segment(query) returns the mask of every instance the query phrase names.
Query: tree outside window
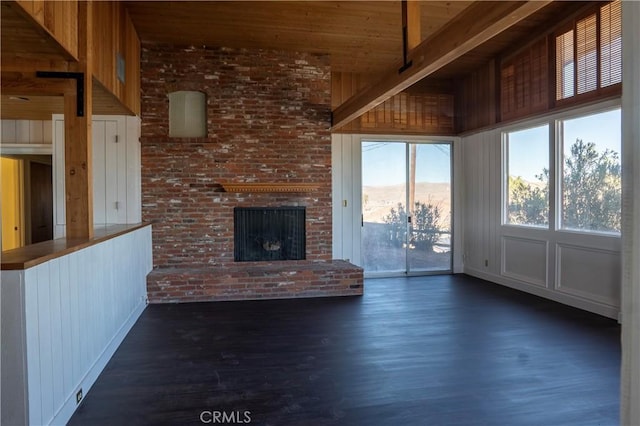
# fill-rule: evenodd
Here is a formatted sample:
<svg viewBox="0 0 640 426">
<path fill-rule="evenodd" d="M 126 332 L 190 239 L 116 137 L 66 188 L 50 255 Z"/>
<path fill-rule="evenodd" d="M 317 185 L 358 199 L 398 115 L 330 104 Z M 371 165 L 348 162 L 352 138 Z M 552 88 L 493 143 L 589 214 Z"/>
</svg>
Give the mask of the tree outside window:
<svg viewBox="0 0 640 426">
<path fill-rule="evenodd" d="M 621 132 L 620 109 L 559 121 L 560 165 L 558 172 L 559 216 L 561 229 L 576 231 L 619 233 L 621 228 L 621 162 L 620 158 Z M 513 225 L 548 227 L 550 210 L 549 203 L 549 146 L 548 125 L 505 133 L 505 146 L 507 150 L 506 202 L 505 223 Z"/>
<path fill-rule="evenodd" d="M 561 197 L 561 229 L 619 233 L 621 229 L 621 163 L 620 159 L 621 127 L 620 109 L 581 117 L 560 122 L 563 145 Z"/>
<path fill-rule="evenodd" d="M 506 196 L 507 200 L 506 223 L 514 225 L 539 226 L 546 227 L 549 223 L 549 128 L 547 124 L 536 127 L 507 133 L 505 143 L 507 150 L 507 187 Z"/>
</svg>

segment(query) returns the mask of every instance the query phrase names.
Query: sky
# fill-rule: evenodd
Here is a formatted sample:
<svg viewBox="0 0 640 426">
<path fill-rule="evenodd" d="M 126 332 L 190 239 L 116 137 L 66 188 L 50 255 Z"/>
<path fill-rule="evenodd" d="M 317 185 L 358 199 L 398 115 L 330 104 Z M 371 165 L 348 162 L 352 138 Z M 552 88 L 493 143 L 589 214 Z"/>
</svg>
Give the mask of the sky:
<svg viewBox="0 0 640 426">
<path fill-rule="evenodd" d="M 364 186 L 380 186 L 401 184 L 406 182 L 406 168 L 407 148 L 404 142 L 378 141 L 363 141 L 362 150 L 362 177 Z M 544 168 L 549 168 L 549 135 L 548 124 L 509 133 L 509 166 L 510 174 L 520 176 L 529 181 L 537 181 L 535 175 L 540 174 Z M 568 153 L 571 145 L 578 137 L 586 142 L 595 142 L 599 153 L 608 148 L 620 153 L 621 137 L 621 115 L 620 108 L 577 118 L 564 120 L 564 152 Z M 450 145 L 446 143 L 417 144 L 416 182 L 450 182 Z"/>
<path fill-rule="evenodd" d="M 563 151 L 566 154 L 570 152 L 570 147 L 577 139 L 581 139 L 585 142 L 595 142 L 597 151 L 601 152 L 608 148 L 620 153 L 621 146 L 621 116 L 620 109 L 614 110 L 573 119 L 563 120 L 563 138 L 564 142 Z M 536 181 L 535 175 L 540 174 L 543 168 L 549 168 L 548 126 L 544 125 L 516 132 L 509 133 L 509 171 L 511 175 L 519 176 L 529 181 Z"/>
<path fill-rule="evenodd" d="M 407 144 L 403 143 L 385 141 L 381 142 L 363 142 L 362 149 L 363 162 L 362 177 L 364 186 L 380 186 L 404 184 L 406 180 Z M 450 145 L 446 143 L 436 143 L 432 144 L 417 144 L 416 165 L 416 182 L 450 182 Z"/>
</svg>

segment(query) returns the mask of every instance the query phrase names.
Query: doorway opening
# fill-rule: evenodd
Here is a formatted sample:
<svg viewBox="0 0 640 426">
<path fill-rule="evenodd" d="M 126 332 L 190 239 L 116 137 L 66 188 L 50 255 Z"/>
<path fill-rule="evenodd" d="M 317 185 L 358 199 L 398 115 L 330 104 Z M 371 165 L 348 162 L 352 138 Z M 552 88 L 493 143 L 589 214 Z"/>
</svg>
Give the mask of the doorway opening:
<svg viewBox="0 0 640 426">
<path fill-rule="evenodd" d="M 2 251 L 53 239 L 53 194 L 52 161 L 51 155 L 10 154 L 3 154 L 1 158 L 2 176 Z"/>
<path fill-rule="evenodd" d="M 418 275 L 452 272 L 452 150 L 450 142 L 430 141 L 420 142 L 388 141 L 362 140 L 362 251 L 364 271 L 367 276 Z"/>
</svg>

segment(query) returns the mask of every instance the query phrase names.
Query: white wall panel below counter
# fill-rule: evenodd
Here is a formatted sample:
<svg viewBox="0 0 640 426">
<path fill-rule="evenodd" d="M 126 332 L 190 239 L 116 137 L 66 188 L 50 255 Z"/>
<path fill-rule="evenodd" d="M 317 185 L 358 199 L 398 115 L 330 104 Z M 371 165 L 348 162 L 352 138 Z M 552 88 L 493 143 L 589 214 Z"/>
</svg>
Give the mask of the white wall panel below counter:
<svg viewBox="0 0 640 426">
<path fill-rule="evenodd" d="M 2 330 L 2 389 L 1 424 L 66 424 L 76 408 L 76 395 L 81 389 L 85 396 L 104 367 L 146 306 L 146 277 L 152 268 L 151 226 L 147 225 L 23 270 L 3 270 L 0 291 Z"/>
</svg>

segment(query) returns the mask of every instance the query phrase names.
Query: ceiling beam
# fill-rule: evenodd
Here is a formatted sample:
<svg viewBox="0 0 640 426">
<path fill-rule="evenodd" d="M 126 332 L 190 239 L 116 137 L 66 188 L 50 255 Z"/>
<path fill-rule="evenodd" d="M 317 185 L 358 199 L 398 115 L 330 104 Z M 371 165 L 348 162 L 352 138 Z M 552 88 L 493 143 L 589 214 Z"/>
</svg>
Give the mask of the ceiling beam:
<svg viewBox="0 0 640 426">
<path fill-rule="evenodd" d="M 69 62 L 60 60 L 24 58 L 15 56 L 10 57 L 3 52 L 3 55 L 1 60 L 2 72 L 27 72 L 25 73 L 34 72 L 39 70 L 54 71 L 69 71 Z"/>
<path fill-rule="evenodd" d="M 408 58 L 412 65 L 399 74 L 398 70 L 403 64 L 393 64 L 376 84 L 369 86 L 346 101 L 332 111 L 332 129 L 338 129 L 351 121 L 443 67 L 551 3 L 551 0 L 537 0 L 524 2 L 502 1 L 478 1 L 467 8 L 446 26 L 425 40 L 409 53 Z"/>
<path fill-rule="evenodd" d="M 92 78 L 88 77 L 82 80 L 83 88 L 82 93 L 74 92 L 64 98 L 65 163 L 66 238 L 92 238 L 94 234 L 93 216 L 92 119 L 91 114 L 93 103 Z M 73 65 L 74 71 L 87 76 L 93 75 L 92 65 L 93 45 L 92 14 L 93 2 L 81 2 L 78 7 L 78 50 L 79 62 Z M 79 95 L 84 97 L 83 102 L 87 113 L 80 117 L 76 113 Z"/>
<path fill-rule="evenodd" d="M 0 86 L 3 95 L 14 96 L 62 96 L 70 93 L 74 93 L 76 89 L 74 81 L 62 81 L 58 79 L 40 78 L 36 77 L 35 72 L 5 72 L 3 71 L 0 76 Z"/>
</svg>

